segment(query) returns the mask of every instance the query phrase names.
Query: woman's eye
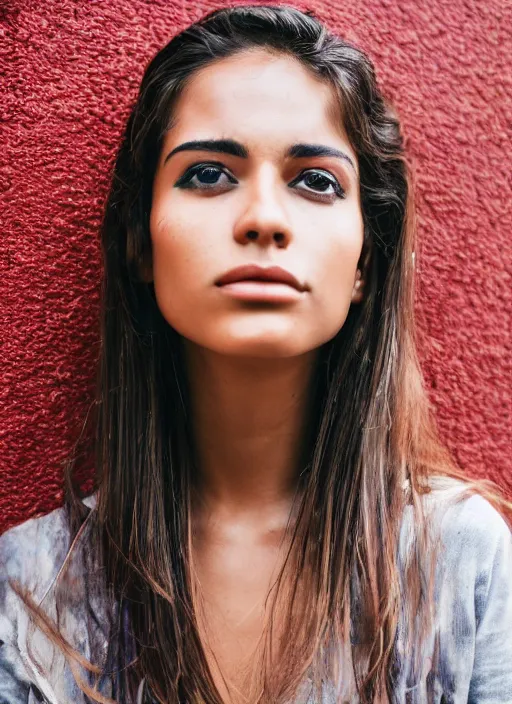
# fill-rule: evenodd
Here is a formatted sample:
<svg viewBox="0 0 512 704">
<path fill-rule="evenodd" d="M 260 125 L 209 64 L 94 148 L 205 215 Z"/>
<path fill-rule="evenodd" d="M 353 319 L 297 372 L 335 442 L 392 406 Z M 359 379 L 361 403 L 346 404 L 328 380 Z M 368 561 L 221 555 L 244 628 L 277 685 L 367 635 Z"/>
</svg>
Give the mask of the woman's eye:
<svg viewBox="0 0 512 704">
<path fill-rule="evenodd" d="M 237 183 L 236 179 L 229 174 L 222 168 L 214 164 L 209 163 L 207 164 L 197 164 L 188 169 L 175 185 L 176 187 L 193 189 L 206 190 L 215 189 L 227 183 L 219 180 L 219 176 L 225 176 L 229 183 Z"/>
<path fill-rule="evenodd" d="M 319 195 L 336 196 L 341 198 L 345 198 L 345 192 L 336 179 L 319 170 L 308 170 L 301 173 L 290 185 L 293 186 L 299 182 L 304 181 L 308 187 L 308 189 L 313 189 L 313 192 Z"/>
<path fill-rule="evenodd" d="M 215 190 L 229 184 L 236 184 L 237 180 L 220 165 L 213 163 L 195 164 L 185 172 L 175 185 L 179 188 L 201 190 Z M 327 200 L 332 201 L 332 196 L 345 198 L 345 192 L 336 179 L 328 174 L 318 170 L 308 170 L 303 172 L 289 184 L 291 188 L 303 180 L 307 187 L 306 191 L 318 196 L 327 196 Z M 226 177 L 223 183 L 222 176 Z"/>
</svg>

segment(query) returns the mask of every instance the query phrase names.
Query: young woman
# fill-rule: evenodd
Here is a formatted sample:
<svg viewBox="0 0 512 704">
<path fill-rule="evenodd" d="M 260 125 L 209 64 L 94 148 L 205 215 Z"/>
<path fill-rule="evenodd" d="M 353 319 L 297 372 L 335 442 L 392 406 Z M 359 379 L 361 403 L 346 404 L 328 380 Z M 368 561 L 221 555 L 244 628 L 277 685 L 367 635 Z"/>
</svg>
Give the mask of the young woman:
<svg viewBox="0 0 512 704">
<path fill-rule="evenodd" d="M 10 530 L 1 537 L 0 640 L 0 701 L 4 704 L 44 701 L 56 704 L 86 702 L 237 703 L 440 702 L 512 703 L 512 540 L 509 504 L 488 483 L 467 481 L 437 437 L 416 354 L 413 318 L 415 232 L 411 186 L 398 120 L 377 89 L 373 67 L 363 52 L 329 33 L 313 15 L 283 6 L 245 6 L 214 11 L 175 37 L 149 64 L 118 155 L 102 231 L 105 264 L 96 423 L 97 477 L 95 494 L 83 500 L 72 477 L 74 461 L 69 461 L 66 506 Z"/>
</svg>

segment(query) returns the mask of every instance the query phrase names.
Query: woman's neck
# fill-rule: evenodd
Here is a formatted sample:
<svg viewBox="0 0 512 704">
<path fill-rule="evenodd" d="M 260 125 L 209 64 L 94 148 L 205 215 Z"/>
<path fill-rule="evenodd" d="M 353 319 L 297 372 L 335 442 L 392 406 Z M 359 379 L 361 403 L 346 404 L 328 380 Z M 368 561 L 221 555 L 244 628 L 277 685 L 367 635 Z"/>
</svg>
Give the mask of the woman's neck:
<svg viewBox="0 0 512 704">
<path fill-rule="evenodd" d="M 316 352 L 295 358 L 267 359 L 229 358 L 187 343 L 186 358 L 190 388 L 194 435 L 199 466 L 197 485 L 199 497 L 217 511 L 233 514 L 265 512 L 265 509 L 289 503 L 295 493 L 301 457 L 307 430 L 309 400 Z"/>
</svg>

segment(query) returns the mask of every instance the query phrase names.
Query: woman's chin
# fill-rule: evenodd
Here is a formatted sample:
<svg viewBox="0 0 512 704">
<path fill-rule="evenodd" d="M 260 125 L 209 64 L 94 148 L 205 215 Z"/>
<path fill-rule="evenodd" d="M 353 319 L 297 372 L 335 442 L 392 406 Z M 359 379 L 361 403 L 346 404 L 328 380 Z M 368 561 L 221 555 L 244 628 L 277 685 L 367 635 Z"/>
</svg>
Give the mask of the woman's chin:
<svg viewBox="0 0 512 704">
<path fill-rule="evenodd" d="M 298 357 L 312 351 L 311 349 L 296 345 L 288 341 L 284 340 L 280 342 L 259 340 L 260 341 L 233 344 L 225 349 L 224 354 L 229 355 L 233 357 L 259 359 L 280 359 Z"/>
<path fill-rule="evenodd" d="M 208 339 L 204 337 L 198 337 L 194 339 L 187 338 L 189 344 L 197 345 L 203 349 L 224 357 L 262 359 L 282 359 L 302 356 L 313 352 L 322 345 L 323 341 L 306 339 L 291 335 L 284 336 L 280 335 L 260 335 L 256 337 L 243 337 L 239 336 L 233 337 L 225 336 Z"/>
<path fill-rule="evenodd" d="M 329 325 L 321 325 L 295 317 L 289 316 L 276 316 L 257 319 L 245 319 L 240 317 L 236 320 L 213 320 L 213 316 L 209 319 L 204 319 L 204 325 L 199 325 L 197 318 L 192 325 L 174 326 L 183 338 L 193 345 L 223 356 L 277 359 L 281 358 L 298 357 L 315 351 L 332 338 L 338 331 L 338 326 L 331 321 Z"/>
</svg>

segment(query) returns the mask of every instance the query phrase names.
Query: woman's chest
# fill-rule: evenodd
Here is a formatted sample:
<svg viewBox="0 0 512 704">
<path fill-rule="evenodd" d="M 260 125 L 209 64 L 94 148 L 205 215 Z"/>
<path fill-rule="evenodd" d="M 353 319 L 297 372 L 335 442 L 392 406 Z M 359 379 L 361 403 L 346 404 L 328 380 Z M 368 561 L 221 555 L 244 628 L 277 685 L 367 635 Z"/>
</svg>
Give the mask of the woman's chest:
<svg viewBox="0 0 512 704">
<path fill-rule="evenodd" d="M 273 586 L 281 563 L 280 548 L 272 543 L 253 543 L 249 547 L 230 540 L 214 542 L 204 546 L 194 555 L 194 569 L 196 584 L 194 605 L 200 635 L 214 679 L 221 690 L 225 690 L 224 677 L 236 687 L 244 687 L 251 678 L 261 655 L 265 632 L 271 612 L 274 628 L 278 627 L 279 614 L 277 609 L 272 611 Z"/>
</svg>

